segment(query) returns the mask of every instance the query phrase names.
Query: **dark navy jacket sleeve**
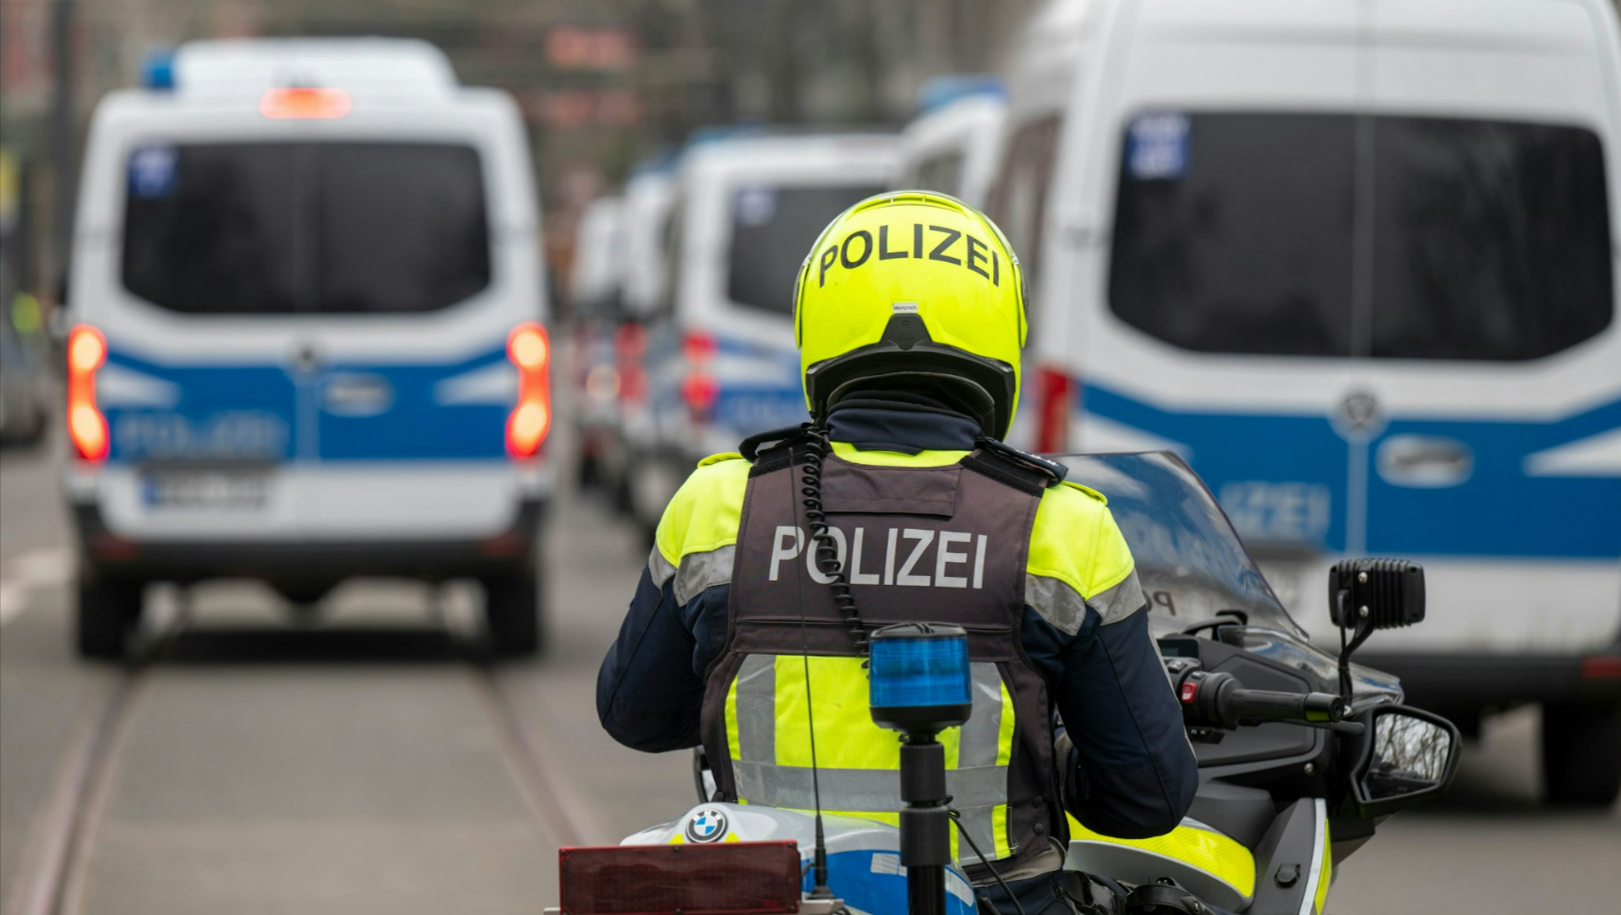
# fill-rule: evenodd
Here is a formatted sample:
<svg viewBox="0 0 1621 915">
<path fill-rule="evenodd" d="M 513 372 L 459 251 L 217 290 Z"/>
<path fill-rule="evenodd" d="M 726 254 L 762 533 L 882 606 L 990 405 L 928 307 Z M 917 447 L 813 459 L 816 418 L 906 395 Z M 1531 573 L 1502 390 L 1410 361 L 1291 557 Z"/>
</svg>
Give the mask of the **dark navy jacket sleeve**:
<svg viewBox="0 0 1621 915">
<path fill-rule="evenodd" d="M 601 724 L 618 742 L 635 749 L 656 753 L 698 745 L 705 670 L 718 652 L 725 633 L 724 612 L 730 589 L 724 585 L 708 588 L 683 606 L 676 603 L 673 578 L 657 587 L 650 570 L 645 567 L 620 632 L 603 661 L 597 681 L 597 707 Z"/>
<path fill-rule="evenodd" d="M 655 752 L 691 747 L 699 743 L 699 722 L 704 682 L 692 669 L 694 637 L 674 599 L 673 580 L 666 580 L 662 587 L 655 585 L 651 571 L 645 567 L 625 620 L 598 673 L 597 706 L 601 725 L 619 742 L 634 749 Z"/>
<path fill-rule="evenodd" d="M 1060 632 L 1033 610 L 1025 611 L 1024 640 L 1029 655 L 1054 686 L 1056 704 L 1067 730 L 1068 759 L 1060 762 L 1066 808 L 1088 829 L 1117 838 L 1145 838 L 1161 835 L 1176 827 L 1191 805 L 1198 783 L 1197 763 L 1182 727 L 1181 711 L 1147 627 L 1146 606 L 1105 625 L 1097 612 L 1089 607 L 1076 635 Z"/>
</svg>

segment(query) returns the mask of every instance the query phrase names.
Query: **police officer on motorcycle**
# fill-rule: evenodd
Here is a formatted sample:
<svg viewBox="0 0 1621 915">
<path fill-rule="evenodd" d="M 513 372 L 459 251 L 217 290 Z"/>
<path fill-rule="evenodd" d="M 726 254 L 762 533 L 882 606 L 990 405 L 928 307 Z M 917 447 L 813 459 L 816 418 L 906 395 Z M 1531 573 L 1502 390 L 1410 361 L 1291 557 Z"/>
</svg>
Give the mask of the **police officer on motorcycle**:
<svg viewBox="0 0 1621 915">
<path fill-rule="evenodd" d="M 999 910 L 1015 909 L 993 878 L 1000 875 L 1029 915 L 1084 909 L 1085 890 L 1060 872 L 1069 833 L 1065 811 L 1096 832 L 1123 838 L 1155 837 L 1176 828 L 1194 798 L 1198 776 L 1178 705 L 1147 627 L 1147 606 L 1128 548 L 1100 493 L 1062 481 L 1062 469 L 1000 444 L 1014 419 L 1027 326 L 1021 268 L 999 229 L 983 214 L 943 194 L 900 192 L 870 197 L 838 216 L 819 237 L 796 281 L 794 318 L 811 425 L 749 440 L 743 452 L 705 459 L 668 505 L 625 621 L 600 670 L 597 698 L 602 725 L 621 743 L 649 753 L 704 745 L 721 800 L 810 810 L 813 724 L 822 810 L 894 822 L 900 805 L 897 736 L 869 719 L 864 659 L 871 630 L 901 621 L 949 621 L 969 631 L 974 705 L 969 723 L 944 735 L 952 806 L 980 854 L 956 851 L 969 876 Z"/>
</svg>

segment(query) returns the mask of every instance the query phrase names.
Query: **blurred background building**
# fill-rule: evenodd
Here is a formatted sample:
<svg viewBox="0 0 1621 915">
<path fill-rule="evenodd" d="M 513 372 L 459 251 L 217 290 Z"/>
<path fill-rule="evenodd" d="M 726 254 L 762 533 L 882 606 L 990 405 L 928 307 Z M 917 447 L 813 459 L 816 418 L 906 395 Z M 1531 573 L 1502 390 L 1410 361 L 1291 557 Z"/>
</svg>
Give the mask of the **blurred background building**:
<svg viewBox="0 0 1621 915">
<path fill-rule="evenodd" d="M 517 97 L 529 126 L 548 229 L 549 261 L 566 271 L 575 220 L 584 204 L 640 160 L 678 143 L 696 126 L 739 122 L 897 125 L 911 115 L 919 86 L 933 75 L 986 70 L 1033 0 L 988 4 L 969 0 L 246 0 L 3 0 L 0 129 L 15 182 L 16 217 L 7 219 L 6 256 L 25 287 L 49 292 L 62 260 L 57 254 L 73 189 L 54 180 L 73 162 L 90 111 L 103 92 L 134 83 L 147 56 L 196 38 L 379 35 L 422 38 L 445 50 L 464 83 L 504 88 Z"/>
</svg>

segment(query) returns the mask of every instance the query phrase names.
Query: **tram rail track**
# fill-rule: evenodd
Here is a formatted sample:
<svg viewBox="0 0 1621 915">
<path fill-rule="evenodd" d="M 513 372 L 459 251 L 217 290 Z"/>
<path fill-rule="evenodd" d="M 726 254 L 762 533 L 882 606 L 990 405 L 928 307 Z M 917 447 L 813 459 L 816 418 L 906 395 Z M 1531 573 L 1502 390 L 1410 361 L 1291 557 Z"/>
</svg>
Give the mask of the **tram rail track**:
<svg viewBox="0 0 1621 915">
<path fill-rule="evenodd" d="M 117 792 L 121 765 L 154 674 L 164 669 L 165 649 L 188 628 L 181 625 L 143 643 L 132 660 L 120 668 L 93 709 L 76 725 L 58 764 L 45 800 L 27 829 L 17 873 L 0 915 L 79 915 L 86 910 L 99 836 Z M 566 772 L 545 752 L 545 743 L 526 726 L 501 671 L 479 643 L 452 638 L 457 650 L 445 661 L 461 666 L 469 677 L 471 690 L 495 732 L 497 753 L 521 800 L 528 820 L 539 834 L 559 846 L 586 843 L 599 831 L 591 811 L 566 787 Z"/>
</svg>

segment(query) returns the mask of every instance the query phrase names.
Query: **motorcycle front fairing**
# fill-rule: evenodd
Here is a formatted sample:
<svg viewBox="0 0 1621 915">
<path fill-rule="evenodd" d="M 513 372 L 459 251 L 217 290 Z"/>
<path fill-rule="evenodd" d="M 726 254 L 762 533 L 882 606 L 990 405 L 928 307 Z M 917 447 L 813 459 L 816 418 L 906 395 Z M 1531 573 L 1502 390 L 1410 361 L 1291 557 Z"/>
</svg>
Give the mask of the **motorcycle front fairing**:
<svg viewBox="0 0 1621 915">
<path fill-rule="evenodd" d="M 1171 834 L 1147 840 L 1121 840 L 1091 832 L 1072 819 L 1069 866 L 1137 884 L 1168 876 L 1207 901 L 1228 910 L 1263 915 L 1321 912 L 1334 866 L 1372 835 L 1372 824 L 1336 815 L 1344 794 L 1344 746 L 1331 731 L 1283 723 L 1264 723 L 1225 733 L 1194 734 L 1202 784 L 1187 818 Z M 1232 673 L 1246 688 L 1296 693 L 1338 692 L 1336 656 L 1314 645 L 1277 598 L 1213 495 L 1187 463 L 1168 451 L 1130 454 L 1063 455 L 1052 458 L 1069 467 L 1068 480 L 1102 493 L 1131 550 L 1149 605 L 1149 625 L 1164 656 L 1196 658 L 1207 671 Z M 1402 701 L 1399 680 L 1353 664 L 1353 711 Z"/>
<path fill-rule="evenodd" d="M 1315 688 L 1336 689 L 1337 656 L 1311 643 L 1305 630 L 1293 620 L 1259 569 L 1219 503 L 1198 475 L 1171 451 L 1051 456 L 1069 468 L 1067 480 L 1102 493 L 1131 550 L 1139 579 L 1148 598 L 1150 630 L 1169 657 L 1191 632 L 1204 635 L 1308 675 Z M 1397 678 L 1353 663 L 1353 707 L 1359 711 L 1375 704 L 1399 703 L 1403 696 Z"/>
</svg>

